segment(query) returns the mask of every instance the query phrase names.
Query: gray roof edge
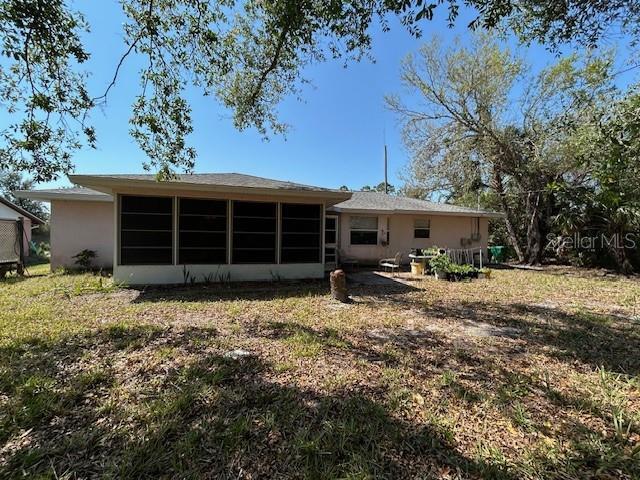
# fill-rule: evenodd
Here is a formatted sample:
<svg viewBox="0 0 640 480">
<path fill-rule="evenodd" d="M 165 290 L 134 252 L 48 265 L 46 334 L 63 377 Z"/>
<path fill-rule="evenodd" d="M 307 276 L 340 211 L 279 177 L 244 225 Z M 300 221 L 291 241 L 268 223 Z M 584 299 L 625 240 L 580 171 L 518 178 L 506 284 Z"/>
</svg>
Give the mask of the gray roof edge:
<svg viewBox="0 0 640 480">
<path fill-rule="evenodd" d="M 487 211 L 483 210 L 437 210 L 401 209 L 396 209 L 356 208 L 333 206 L 327 209 L 328 212 L 345 213 L 377 214 L 384 215 L 398 214 L 421 215 L 454 216 L 479 217 L 496 218 L 504 218 L 504 214 L 500 212 Z"/>
<path fill-rule="evenodd" d="M 353 212 L 362 212 L 386 214 L 421 214 L 481 217 L 494 217 L 499 218 L 503 216 L 501 213 L 444 203 L 441 203 L 408 197 L 387 194 L 380 192 L 353 192 L 352 198 L 343 202 L 337 204 L 332 208 L 336 211 Z"/>
<path fill-rule="evenodd" d="M 214 173 L 184 174 L 178 175 L 178 179 L 159 183 L 152 174 L 91 174 L 87 175 L 79 174 L 69 175 L 69 179 L 75 183 L 95 188 L 108 188 L 117 184 L 127 184 L 133 186 L 145 186 L 150 184 L 164 188 L 186 188 L 199 189 L 210 187 L 221 189 L 246 189 L 250 191 L 267 191 L 272 190 L 334 195 L 344 197 L 346 192 L 339 190 L 297 183 L 285 180 L 272 179 L 253 175 L 232 172 L 228 173 Z M 253 179 L 256 184 L 246 184 L 245 179 Z M 211 176 L 211 181 L 192 181 L 196 179 L 206 179 Z"/>
<path fill-rule="evenodd" d="M 53 200 L 95 201 L 104 202 L 112 202 L 114 198 L 110 195 L 82 187 L 86 191 L 81 192 L 76 188 L 45 189 L 41 190 L 18 190 L 13 192 L 16 197 L 21 198 L 27 198 L 40 201 L 49 202 Z"/>
</svg>

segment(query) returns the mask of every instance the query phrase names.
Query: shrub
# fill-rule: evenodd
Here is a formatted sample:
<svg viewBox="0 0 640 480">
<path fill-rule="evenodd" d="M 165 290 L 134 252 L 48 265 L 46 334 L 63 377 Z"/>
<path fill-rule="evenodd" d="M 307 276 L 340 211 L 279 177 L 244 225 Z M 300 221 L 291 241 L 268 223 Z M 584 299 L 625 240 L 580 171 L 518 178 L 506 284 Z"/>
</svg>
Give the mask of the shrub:
<svg viewBox="0 0 640 480">
<path fill-rule="evenodd" d="M 85 249 L 71 257 L 75 259 L 75 264 L 84 269 L 89 269 L 91 266 L 93 260 L 97 255 L 95 251 L 87 249 Z"/>
<path fill-rule="evenodd" d="M 432 270 L 444 271 L 448 271 L 449 268 L 453 265 L 449 257 L 445 254 L 441 254 L 429 260 L 429 264 Z"/>
</svg>

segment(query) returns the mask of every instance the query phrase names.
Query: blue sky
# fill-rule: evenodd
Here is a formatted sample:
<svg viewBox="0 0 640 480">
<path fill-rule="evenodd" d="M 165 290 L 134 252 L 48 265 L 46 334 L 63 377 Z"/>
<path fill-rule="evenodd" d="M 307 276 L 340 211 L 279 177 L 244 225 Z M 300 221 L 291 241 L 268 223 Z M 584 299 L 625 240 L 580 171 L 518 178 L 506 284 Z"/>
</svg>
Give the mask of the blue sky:
<svg viewBox="0 0 640 480">
<path fill-rule="evenodd" d="M 398 174 L 409 158 L 402 144 L 396 117 L 384 107 L 383 95 L 400 91 L 399 76 L 400 61 L 407 53 L 415 51 L 435 33 L 444 39 L 460 36 L 465 41 L 470 35 L 465 25 L 473 13 L 465 10 L 455 28 L 450 30 L 446 25 L 446 12 L 442 10 L 433 22 L 423 22 L 424 36 L 419 39 L 412 38 L 396 21 L 391 23 L 391 32 L 374 31 L 373 53 L 377 62 L 350 63 L 346 69 L 340 61 L 331 61 L 308 68 L 304 75 L 313 83 L 303 87 L 302 102 L 294 98 L 285 99 L 280 108 L 280 118 L 292 126 L 286 137 L 273 137 L 266 143 L 256 131 L 239 132 L 234 129 L 227 112 L 217 104 L 214 97 L 204 97 L 196 90 L 189 92 L 193 110 L 194 133 L 190 136 L 190 144 L 198 150 L 195 172 L 237 172 L 335 188 L 345 184 L 352 188 L 359 188 L 366 184 L 377 184 L 383 180 L 383 147 L 385 138 L 388 146 L 390 183 L 400 185 Z M 126 63 L 104 109 L 93 113 L 92 118 L 98 134 L 98 150 L 85 149 L 75 155 L 76 173 L 141 173 L 144 155 L 130 137 L 128 122 L 132 100 L 139 89 L 137 74 L 139 65 L 134 57 Z M 92 28 L 85 41 L 92 57 L 88 66 L 92 73 L 90 85 L 93 94 L 100 94 L 109 81 L 125 47 L 122 41 L 122 24 L 124 20 L 118 1 L 113 0 L 97 2 L 78 2 Z M 536 45 L 524 50 L 533 65 L 541 67 L 554 58 L 542 48 Z M 37 188 L 69 185 L 68 180 L 62 179 Z"/>
</svg>

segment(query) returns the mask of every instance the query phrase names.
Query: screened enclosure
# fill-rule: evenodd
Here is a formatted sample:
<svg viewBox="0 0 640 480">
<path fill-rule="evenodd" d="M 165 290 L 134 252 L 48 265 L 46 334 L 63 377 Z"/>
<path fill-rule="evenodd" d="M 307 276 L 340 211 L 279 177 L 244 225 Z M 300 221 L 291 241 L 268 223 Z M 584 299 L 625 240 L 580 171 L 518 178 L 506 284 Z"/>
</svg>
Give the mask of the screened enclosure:
<svg viewBox="0 0 640 480">
<path fill-rule="evenodd" d="M 267 264 L 276 263 L 277 215 L 277 203 L 233 201 L 233 217 L 232 264 L 239 264 L 254 263 L 259 264 Z"/>
<path fill-rule="evenodd" d="M 173 263 L 173 197 L 133 196 L 122 196 L 120 202 L 120 265 L 169 265 Z"/>
<path fill-rule="evenodd" d="M 323 206 L 319 204 L 303 204 L 212 199 L 178 198 L 174 213 L 174 197 L 133 196 L 125 195 L 120 197 L 120 265 L 173 265 L 173 251 L 177 251 L 176 264 L 226 264 L 230 264 L 322 263 Z"/>
<path fill-rule="evenodd" d="M 282 204 L 281 263 L 321 263 L 322 227 L 322 205 L 296 204 Z"/>
<path fill-rule="evenodd" d="M 180 198 L 179 203 L 179 238 L 178 243 L 179 247 L 178 264 L 223 264 L 227 262 L 227 201 L 223 200 L 193 199 Z"/>
</svg>

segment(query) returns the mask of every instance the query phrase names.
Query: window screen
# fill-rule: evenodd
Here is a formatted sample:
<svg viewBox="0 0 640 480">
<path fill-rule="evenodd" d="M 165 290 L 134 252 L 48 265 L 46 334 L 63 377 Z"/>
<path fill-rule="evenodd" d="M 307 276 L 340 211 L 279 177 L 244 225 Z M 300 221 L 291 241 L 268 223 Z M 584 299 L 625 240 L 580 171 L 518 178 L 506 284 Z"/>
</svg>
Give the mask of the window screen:
<svg viewBox="0 0 640 480">
<path fill-rule="evenodd" d="M 227 260 L 227 201 L 223 200 L 195 199 L 180 198 L 179 203 L 179 242 L 178 263 L 183 264 L 225 264 Z"/>
<path fill-rule="evenodd" d="M 352 216 L 350 219 L 350 243 L 353 245 L 377 245 L 378 241 L 378 218 L 374 216 L 370 217 L 358 216 Z"/>
<path fill-rule="evenodd" d="M 282 204 L 281 255 L 281 263 L 321 263 L 321 247 L 322 205 L 294 204 Z"/>
<path fill-rule="evenodd" d="M 277 209 L 277 203 L 249 202 L 233 201 L 233 236 L 232 263 L 237 264 L 255 263 L 260 264 L 276 264 Z"/>
<path fill-rule="evenodd" d="M 337 243 L 337 217 L 325 217 L 325 244 L 330 245 Z"/>
<path fill-rule="evenodd" d="M 173 263 L 173 197 L 166 197 L 121 196 L 120 201 L 120 265 L 164 265 Z"/>
<path fill-rule="evenodd" d="M 414 219 L 414 238 L 430 238 L 430 219 Z"/>
</svg>

